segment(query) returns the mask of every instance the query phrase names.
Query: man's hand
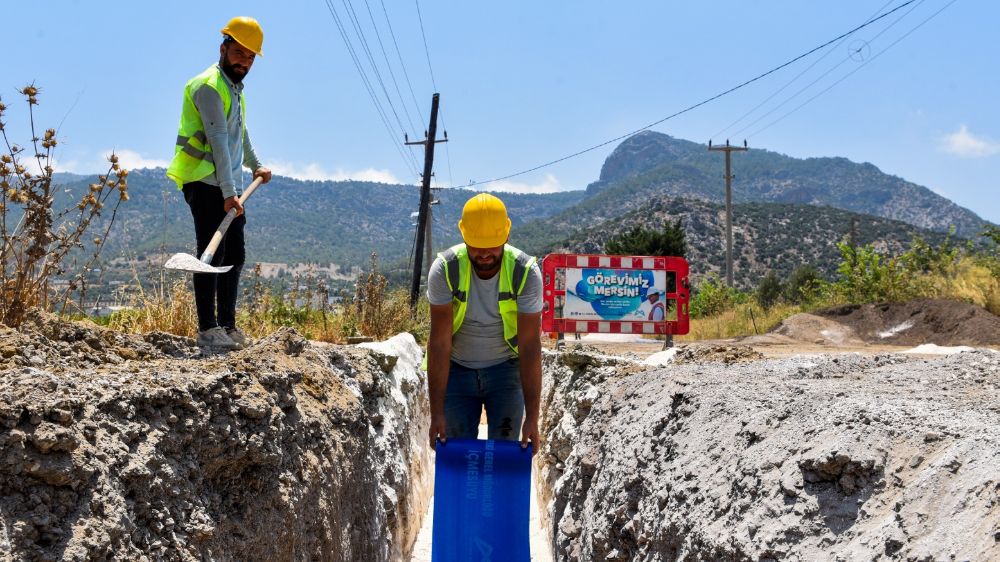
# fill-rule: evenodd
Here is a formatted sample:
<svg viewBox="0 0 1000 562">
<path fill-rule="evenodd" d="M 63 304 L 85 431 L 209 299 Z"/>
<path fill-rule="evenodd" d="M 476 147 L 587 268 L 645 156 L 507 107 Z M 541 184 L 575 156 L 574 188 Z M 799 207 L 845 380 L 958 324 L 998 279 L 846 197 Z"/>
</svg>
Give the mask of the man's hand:
<svg viewBox="0 0 1000 562">
<path fill-rule="evenodd" d="M 436 442 L 438 438 L 443 444 L 447 441 L 445 416 L 441 414 L 439 415 L 432 415 L 429 434 L 430 445 L 432 449 L 436 449 Z"/>
<path fill-rule="evenodd" d="M 538 420 L 526 417 L 522 425 L 521 434 L 522 434 L 521 443 L 521 448 L 526 448 L 530 442 L 533 448 L 532 450 L 533 454 L 539 452 L 541 440 L 539 435 Z"/>
<path fill-rule="evenodd" d="M 227 214 L 231 209 L 235 208 L 237 211 L 236 215 L 237 217 L 243 214 L 244 210 L 243 206 L 240 202 L 238 197 L 232 196 L 224 200 L 224 210 Z"/>
<path fill-rule="evenodd" d="M 261 177 L 264 184 L 268 183 L 271 179 L 272 173 L 270 169 L 266 167 L 258 167 L 253 173 L 253 178 Z"/>
</svg>

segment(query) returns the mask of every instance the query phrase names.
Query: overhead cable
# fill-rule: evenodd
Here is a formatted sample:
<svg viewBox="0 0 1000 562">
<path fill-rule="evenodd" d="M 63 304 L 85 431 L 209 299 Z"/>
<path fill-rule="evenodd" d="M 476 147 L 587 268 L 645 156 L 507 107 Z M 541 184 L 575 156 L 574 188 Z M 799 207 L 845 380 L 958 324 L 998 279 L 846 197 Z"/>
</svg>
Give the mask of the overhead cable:
<svg viewBox="0 0 1000 562">
<path fill-rule="evenodd" d="M 918 0 L 910 0 L 883 14 L 867 21 L 844 33 L 802 54 L 797 56 L 782 64 L 722 92 L 639 128 L 600 143 L 531 168 L 483 181 L 472 181 L 462 187 L 468 187 L 487 184 L 505 180 L 533 172 L 581 155 L 629 137 L 637 133 L 651 128 L 664 122 L 689 112 L 747 86 L 775 73 L 835 43 L 848 36 L 885 18 Z"/>
<path fill-rule="evenodd" d="M 380 0 L 388 29 L 390 33 L 400 66 L 404 75 L 418 118 L 421 114 L 420 104 L 418 102 L 405 64 L 386 8 L 384 0 Z"/>
<path fill-rule="evenodd" d="M 794 77 L 759 103 L 728 125 L 709 137 L 710 138 L 721 138 L 723 134 L 752 114 L 795 82 L 831 54 L 848 39 L 844 37 L 827 51 Z M 895 0 L 889 0 L 875 11 L 869 19 L 875 17 L 891 4 Z M 738 136 L 739 131 L 731 136 Z"/>
<path fill-rule="evenodd" d="M 391 142 L 406 165 L 413 177 L 418 177 L 419 173 L 413 162 L 412 157 L 407 159 L 407 152 L 403 151 L 384 111 L 366 74 L 359 58 L 352 44 L 342 21 L 331 0 L 324 0 L 342 38 L 371 101 L 375 107 L 377 113 L 390 138 Z"/>
<path fill-rule="evenodd" d="M 747 136 L 752 137 L 766 130 L 784 119 L 827 92 L 863 68 L 868 64 L 873 61 L 907 37 L 956 2 L 958 0 L 950 0 L 950 1 L 893 42 L 833 83 L 813 96 L 775 120 Z"/>
<path fill-rule="evenodd" d="M 370 64 L 373 72 L 379 84 L 392 113 L 400 130 L 400 134 L 407 135 L 406 128 L 403 124 L 396 110 L 374 58 L 372 54 L 358 17 L 355 11 L 351 0 L 342 0 L 349 18 L 353 26 Z M 411 151 L 406 153 L 408 153 L 415 168 L 419 169 L 419 165 Z"/>
<path fill-rule="evenodd" d="M 432 66 L 425 32 L 419 5 L 419 0 L 415 0 L 419 24 L 424 45 L 429 70 L 434 91 L 437 92 L 437 88 Z"/>
<path fill-rule="evenodd" d="M 853 54 L 849 54 L 838 63 L 827 70 L 783 101 L 738 130 L 732 136 L 736 136 L 753 127 L 758 123 L 777 111 L 793 100 L 852 59 Z M 916 9 L 925 0 L 921 0 L 898 18 L 892 22 L 868 41 L 874 41 L 901 21 Z"/>
</svg>

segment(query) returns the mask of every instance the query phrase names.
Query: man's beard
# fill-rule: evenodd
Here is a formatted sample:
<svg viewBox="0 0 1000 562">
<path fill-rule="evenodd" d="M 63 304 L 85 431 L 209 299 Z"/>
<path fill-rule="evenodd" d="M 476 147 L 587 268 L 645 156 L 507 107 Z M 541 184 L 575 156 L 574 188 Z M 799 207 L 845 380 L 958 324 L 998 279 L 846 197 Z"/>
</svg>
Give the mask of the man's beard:
<svg viewBox="0 0 1000 562">
<path fill-rule="evenodd" d="M 224 56 L 220 58 L 220 65 L 224 73 L 235 83 L 240 83 L 247 73 L 249 69 L 242 66 L 236 67 L 238 66 L 231 64 Z"/>
<path fill-rule="evenodd" d="M 472 264 L 474 268 L 478 271 L 482 272 L 486 272 L 490 271 L 494 269 L 499 265 L 500 261 L 496 256 L 490 256 L 488 262 L 482 262 L 478 260 L 472 260 Z"/>
</svg>

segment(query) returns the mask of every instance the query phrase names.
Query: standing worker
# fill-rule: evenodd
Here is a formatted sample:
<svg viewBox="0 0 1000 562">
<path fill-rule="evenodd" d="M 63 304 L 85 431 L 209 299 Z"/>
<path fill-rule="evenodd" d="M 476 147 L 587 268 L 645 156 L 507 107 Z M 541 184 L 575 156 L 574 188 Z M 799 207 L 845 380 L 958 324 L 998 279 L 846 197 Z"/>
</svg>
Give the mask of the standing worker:
<svg viewBox="0 0 1000 562">
<path fill-rule="evenodd" d="M 237 214 L 214 257 L 212 266 L 233 266 L 224 274 L 194 273 L 193 282 L 199 327 L 197 345 L 226 350 L 242 348 L 248 344 L 247 336 L 236 327 L 235 314 L 240 274 L 245 261 L 244 228 L 246 220 L 238 196 L 242 191 L 242 166 L 246 166 L 266 184 L 271 179 L 271 170 L 262 166 L 254 151 L 245 123 L 246 108 L 242 82 L 252 66 L 256 56 L 262 54 L 263 31 L 255 18 L 235 17 L 223 28 L 219 62 L 188 81 L 185 87 L 179 131 L 173 159 L 166 174 L 176 182 L 190 208 L 194 221 L 198 256 L 207 247 L 215 231 L 231 208 L 236 209 Z"/>
<path fill-rule="evenodd" d="M 488 194 L 478 194 L 466 202 L 458 227 L 465 242 L 439 254 L 429 270 L 427 291 L 431 313 L 431 330 L 428 351 L 428 383 L 431 409 L 430 442 L 433 448 L 438 438 L 443 444 L 448 437 L 476 438 L 482 410 L 485 406 L 489 439 L 520 440 L 523 448 L 531 442 L 536 452 L 540 441 L 538 425 L 541 387 L 541 342 L 542 278 L 536 259 L 507 244 L 511 223 L 502 200 Z"/>
</svg>

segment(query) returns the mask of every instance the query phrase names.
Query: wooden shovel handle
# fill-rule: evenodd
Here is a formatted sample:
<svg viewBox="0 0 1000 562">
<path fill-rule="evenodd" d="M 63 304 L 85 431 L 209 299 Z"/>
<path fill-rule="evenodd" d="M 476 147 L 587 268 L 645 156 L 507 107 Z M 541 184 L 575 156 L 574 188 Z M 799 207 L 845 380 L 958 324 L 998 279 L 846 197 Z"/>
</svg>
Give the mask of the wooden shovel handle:
<svg viewBox="0 0 1000 562">
<path fill-rule="evenodd" d="M 213 236 L 209 244 L 199 260 L 209 265 L 221 241 L 232 222 L 236 217 L 236 208 L 230 209 Z M 245 202 L 263 182 L 263 177 L 257 177 L 238 199 L 242 206 Z"/>
</svg>

